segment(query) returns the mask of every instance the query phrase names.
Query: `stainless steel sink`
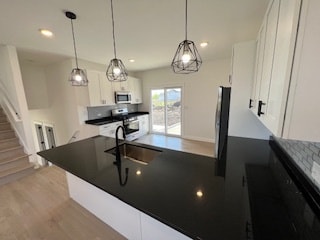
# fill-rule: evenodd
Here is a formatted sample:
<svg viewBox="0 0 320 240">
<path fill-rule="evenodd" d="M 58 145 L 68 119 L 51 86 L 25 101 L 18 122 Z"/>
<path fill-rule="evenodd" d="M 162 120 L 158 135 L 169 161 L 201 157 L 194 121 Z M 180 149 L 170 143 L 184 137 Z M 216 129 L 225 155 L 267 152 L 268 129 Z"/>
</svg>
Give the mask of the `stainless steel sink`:
<svg viewBox="0 0 320 240">
<path fill-rule="evenodd" d="M 127 159 L 143 164 L 147 165 L 149 163 L 163 151 L 159 150 L 143 147 L 125 143 L 119 146 L 121 156 Z M 115 154 L 115 148 L 113 148 L 107 151 L 108 152 L 114 154 Z"/>
</svg>

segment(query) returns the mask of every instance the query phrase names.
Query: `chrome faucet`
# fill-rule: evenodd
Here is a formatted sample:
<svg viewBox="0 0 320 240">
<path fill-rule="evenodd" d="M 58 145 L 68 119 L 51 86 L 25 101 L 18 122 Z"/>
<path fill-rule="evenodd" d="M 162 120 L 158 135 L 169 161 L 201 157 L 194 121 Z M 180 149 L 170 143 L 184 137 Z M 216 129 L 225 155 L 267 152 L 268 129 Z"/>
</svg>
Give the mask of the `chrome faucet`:
<svg viewBox="0 0 320 240">
<path fill-rule="evenodd" d="M 116 130 L 115 136 L 116 138 L 116 160 L 115 164 L 121 164 L 121 158 L 120 153 L 119 142 L 118 133 L 119 129 L 122 129 L 123 134 L 123 138 L 125 141 L 126 137 L 125 130 L 123 126 L 118 126 Z"/>
</svg>

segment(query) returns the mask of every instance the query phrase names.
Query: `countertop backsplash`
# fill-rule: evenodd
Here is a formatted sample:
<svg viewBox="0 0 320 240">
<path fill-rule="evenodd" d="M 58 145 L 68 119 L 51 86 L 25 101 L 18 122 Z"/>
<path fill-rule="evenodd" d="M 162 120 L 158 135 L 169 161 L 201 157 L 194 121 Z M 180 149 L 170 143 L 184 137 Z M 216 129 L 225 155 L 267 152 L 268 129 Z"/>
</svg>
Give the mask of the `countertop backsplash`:
<svg viewBox="0 0 320 240">
<path fill-rule="evenodd" d="M 111 110 L 117 108 L 122 108 L 127 107 L 129 113 L 138 111 L 138 104 L 116 104 L 118 105 L 107 106 L 91 107 L 87 107 L 88 113 L 88 120 L 91 120 L 100 118 L 107 117 L 111 116 Z"/>
<path fill-rule="evenodd" d="M 297 164 L 319 189 L 320 191 L 320 143 L 304 141 L 275 138 L 275 139 L 280 145 L 289 155 Z"/>
</svg>

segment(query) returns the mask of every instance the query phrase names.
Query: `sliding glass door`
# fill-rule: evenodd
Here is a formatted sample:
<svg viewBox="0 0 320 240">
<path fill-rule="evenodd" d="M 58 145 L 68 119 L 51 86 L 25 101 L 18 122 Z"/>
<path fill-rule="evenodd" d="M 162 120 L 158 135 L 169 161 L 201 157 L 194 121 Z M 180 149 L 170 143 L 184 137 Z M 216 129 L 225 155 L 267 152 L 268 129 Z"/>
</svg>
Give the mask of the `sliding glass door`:
<svg viewBox="0 0 320 240">
<path fill-rule="evenodd" d="M 151 105 L 152 133 L 158 133 L 162 134 L 169 135 L 181 136 L 181 123 L 182 125 L 181 119 L 182 111 L 181 113 L 182 105 L 181 107 L 182 91 L 182 87 L 170 87 L 166 88 L 152 89 L 151 92 Z"/>
</svg>

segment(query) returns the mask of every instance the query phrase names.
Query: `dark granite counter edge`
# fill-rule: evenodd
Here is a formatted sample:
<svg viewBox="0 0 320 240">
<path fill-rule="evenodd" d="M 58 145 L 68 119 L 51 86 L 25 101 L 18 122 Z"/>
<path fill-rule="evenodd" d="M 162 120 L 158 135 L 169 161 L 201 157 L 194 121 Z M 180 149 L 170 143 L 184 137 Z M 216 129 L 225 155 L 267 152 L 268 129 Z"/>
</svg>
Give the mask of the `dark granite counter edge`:
<svg viewBox="0 0 320 240">
<path fill-rule="evenodd" d="M 320 220 L 320 193 L 318 189 L 314 184 L 304 173 L 294 161 L 290 156 L 277 142 L 275 138 L 271 137 L 269 143 L 271 147 L 288 173 L 305 198 L 310 206 L 313 210 Z"/>
<path fill-rule="evenodd" d="M 110 117 L 104 117 L 102 118 L 94 119 L 90 120 L 86 120 L 85 123 L 88 124 L 97 125 L 102 122 L 111 123 L 115 121 Z M 115 120 L 118 121 L 120 120 Z"/>
<path fill-rule="evenodd" d="M 88 183 L 105 192 L 125 203 L 134 208 L 151 217 L 183 234 L 192 239 L 199 240 L 203 239 L 189 232 L 162 218 L 150 212 L 149 212 L 133 203 L 125 199 L 118 196 L 114 193 L 105 189 L 100 187 L 99 185 L 95 184 L 90 181 L 90 179 L 84 179 L 83 176 L 80 176 L 71 170 L 67 169 L 63 166 L 60 165 L 56 163 L 52 163 L 52 164 L 57 166 L 66 171 L 79 178 Z M 142 146 L 148 148 L 151 146 L 143 144 L 134 142 L 123 141 L 122 139 L 121 144 L 126 143 L 132 144 L 133 145 Z M 150 147 L 156 149 L 163 151 L 174 151 L 176 150 L 167 149 L 155 146 Z M 109 150 L 115 147 L 114 145 L 114 147 L 105 150 Z M 75 144 L 76 142 L 72 143 L 70 144 Z M 190 153 L 185 153 L 188 154 L 192 154 Z"/>
<path fill-rule="evenodd" d="M 149 114 L 149 112 L 133 112 L 128 114 L 130 116 L 139 116 Z"/>
<path fill-rule="evenodd" d="M 99 119 L 86 120 L 85 123 L 88 124 L 99 126 L 105 124 L 107 124 L 115 122 L 122 121 L 118 119 L 113 119 L 112 116 L 107 116 L 109 117 L 97 118 Z M 149 114 L 149 112 L 133 112 L 128 114 L 129 118 L 130 116 L 132 117 L 144 115 Z"/>
</svg>

